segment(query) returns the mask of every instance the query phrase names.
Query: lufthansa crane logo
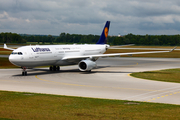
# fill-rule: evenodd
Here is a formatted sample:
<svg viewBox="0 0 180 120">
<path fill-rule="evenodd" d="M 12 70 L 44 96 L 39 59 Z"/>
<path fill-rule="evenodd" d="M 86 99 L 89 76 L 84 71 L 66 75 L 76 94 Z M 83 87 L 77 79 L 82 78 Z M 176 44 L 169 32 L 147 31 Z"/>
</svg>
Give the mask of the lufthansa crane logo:
<svg viewBox="0 0 180 120">
<path fill-rule="evenodd" d="M 108 29 L 107 26 L 104 30 L 104 34 L 107 39 L 108 33 Z"/>
</svg>

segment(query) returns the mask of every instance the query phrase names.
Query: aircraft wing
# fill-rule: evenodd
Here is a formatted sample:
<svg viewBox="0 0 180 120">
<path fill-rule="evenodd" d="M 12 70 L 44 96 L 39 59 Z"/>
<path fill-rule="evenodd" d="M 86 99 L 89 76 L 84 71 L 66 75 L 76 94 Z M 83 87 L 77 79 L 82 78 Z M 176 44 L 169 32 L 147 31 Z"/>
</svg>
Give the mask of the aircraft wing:
<svg viewBox="0 0 180 120">
<path fill-rule="evenodd" d="M 68 57 L 64 57 L 60 60 L 68 60 L 75 59 L 79 59 L 92 58 L 91 56 L 66 56 Z"/>
<path fill-rule="evenodd" d="M 6 44 L 4 44 L 4 49 L 11 50 L 13 51 L 14 50 L 16 49 L 8 48 Z"/>
<path fill-rule="evenodd" d="M 116 56 L 127 55 L 142 54 L 158 53 L 160 53 L 171 52 L 177 47 L 174 48 L 169 51 L 158 51 L 144 52 L 137 52 L 125 53 L 121 53 L 107 54 L 92 55 L 82 56 L 68 56 L 61 59 L 63 60 L 78 59 L 88 58 L 92 59 L 92 58 L 107 57 Z"/>
</svg>

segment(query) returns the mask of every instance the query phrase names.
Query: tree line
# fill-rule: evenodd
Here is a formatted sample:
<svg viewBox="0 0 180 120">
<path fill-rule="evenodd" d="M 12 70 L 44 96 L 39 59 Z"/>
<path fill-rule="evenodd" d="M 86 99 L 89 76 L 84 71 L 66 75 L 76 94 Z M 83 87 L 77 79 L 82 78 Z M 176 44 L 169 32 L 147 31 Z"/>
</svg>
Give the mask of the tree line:
<svg viewBox="0 0 180 120">
<path fill-rule="evenodd" d="M 15 33 L 0 33 L 0 43 L 25 43 L 28 42 L 19 35 Z"/>
<path fill-rule="evenodd" d="M 46 35 L 33 35 L 19 34 L 21 35 L 14 33 L 0 33 L 0 43 L 19 43 L 36 42 L 44 44 L 44 43 L 55 44 L 59 43 L 66 44 L 70 44 L 74 43 L 81 44 L 87 43 L 88 44 L 94 44 L 99 40 L 100 36 L 98 35 L 91 35 L 93 34 L 86 35 L 76 34 L 62 33 L 58 36 Z M 121 37 L 113 36 L 108 36 L 108 44 L 113 45 L 124 45 L 128 44 L 145 45 L 162 45 L 166 46 L 173 45 L 180 45 L 180 35 L 135 35 L 131 33 L 129 34 Z"/>
<path fill-rule="evenodd" d="M 166 46 L 176 45 L 180 45 L 180 37 L 179 33 L 178 35 L 134 35 L 131 33 L 123 37 L 117 37 L 114 39 L 112 44 L 115 45 L 131 44 L 142 45 L 165 45 L 163 46 L 167 45 Z"/>
</svg>

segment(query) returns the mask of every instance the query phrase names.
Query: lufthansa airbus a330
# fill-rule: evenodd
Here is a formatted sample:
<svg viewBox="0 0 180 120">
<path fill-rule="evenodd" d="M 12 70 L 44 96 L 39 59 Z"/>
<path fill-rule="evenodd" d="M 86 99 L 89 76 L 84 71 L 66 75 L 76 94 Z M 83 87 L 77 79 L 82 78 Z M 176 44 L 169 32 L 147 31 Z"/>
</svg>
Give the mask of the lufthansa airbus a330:
<svg viewBox="0 0 180 120">
<path fill-rule="evenodd" d="M 27 68 L 31 68 L 39 66 L 51 66 L 48 68 L 52 71 L 59 71 L 60 67 L 58 66 L 74 65 L 78 64 L 79 70 L 82 71 L 90 71 L 97 66 L 95 61 L 100 57 L 118 56 L 123 55 L 143 54 L 150 53 L 157 53 L 170 52 L 175 49 L 175 48 L 170 51 L 162 51 L 142 52 L 123 53 L 107 54 L 102 54 L 110 47 L 107 43 L 107 39 L 110 25 L 110 21 L 107 21 L 100 37 L 100 38 L 96 44 L 92 44 L 76 45 L 77 44 L 71 45 L 37 45 L 23 46 L 16 49 L 8 48 L 5 43 L 4 45 L 4 49 L 13 50 L 9 57 L 9 61 L 13 64 L 22 68 L 22 75 L 27 75 L 27 71 L 26 70 Z"/>
</svg>

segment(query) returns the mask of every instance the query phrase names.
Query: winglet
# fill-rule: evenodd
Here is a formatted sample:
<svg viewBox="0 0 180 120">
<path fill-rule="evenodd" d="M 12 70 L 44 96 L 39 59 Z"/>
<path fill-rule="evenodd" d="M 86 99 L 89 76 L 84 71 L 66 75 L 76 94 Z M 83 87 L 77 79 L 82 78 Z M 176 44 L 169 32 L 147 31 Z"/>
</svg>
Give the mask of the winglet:
<svg viewBox="0 0 180 120">
<path fill-rule="evenodd" d="M 11 50 L 16 50 L 11 48 L 8 48 L 6 44 L 4 44 L 4 45 L 4 49 Z"/>
<path fill-rule="evenodd" d="M 176 45 L 174 48 L 169 51 L 170 52 L 174 51 L 177 47 Z"/>
</svg>

